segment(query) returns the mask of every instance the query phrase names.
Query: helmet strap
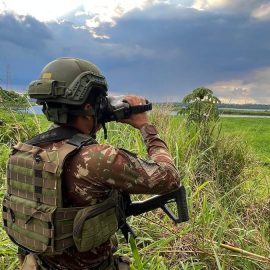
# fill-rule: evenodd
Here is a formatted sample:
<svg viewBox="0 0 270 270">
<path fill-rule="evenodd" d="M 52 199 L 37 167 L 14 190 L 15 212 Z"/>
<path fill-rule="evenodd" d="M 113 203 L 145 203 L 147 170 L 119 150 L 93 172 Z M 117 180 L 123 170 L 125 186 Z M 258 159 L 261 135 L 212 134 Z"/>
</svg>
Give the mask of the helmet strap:
<svg viewBox="0 0 270 270">
<path fill-rule="evenodd" d="M 102 126 L 104 133 L 104 139 L 106 140 L 108 136 L 107 135 L 107 130 L 105 122 L 104 123 L 103 121 Z"/>
<path fill-rule="evenodd" d="M 91 108 L 87 109 L 89 110 L 82 110 L 84 109 L 78 110 L 68 110 L 68 114 L 75 116 L 94 116 L 92 117 L 96 116 L 95 110 Z"/>
<path fill-rule="evenodd" d="M 94 115 L 93 118 L 93 125 L 92 129 L 89 134 L 91 137 L 96 138 L 96 134 L 97 120 L 95 119 L 97 119 Z"/>
</svg>

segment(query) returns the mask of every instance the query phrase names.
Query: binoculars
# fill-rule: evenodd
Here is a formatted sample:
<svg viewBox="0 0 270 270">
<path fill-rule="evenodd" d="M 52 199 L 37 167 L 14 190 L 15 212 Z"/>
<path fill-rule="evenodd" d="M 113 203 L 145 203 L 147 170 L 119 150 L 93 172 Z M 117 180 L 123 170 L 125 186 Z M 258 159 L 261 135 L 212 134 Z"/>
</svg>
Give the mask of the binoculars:
<svg viewBox="0 0 270 270">
<path fill-rule="evenodd" d="M 152 109 L 152 103 L 149 103 L 148 99 L 147 101 L 146 99 L 146 104 L 142 105 L 134 105 L 136 106 L 131 105 L 127 102 L 124 99 L 125 96 L 122 95 L 118 96 L 110 96 L 102 97 L 102 99 L 99 104 L 98 113 L 98 122 L 103 123 L 105 123 L 113 121 L 118 121 L 122 119 L 126 119 L 128 118 L 133 114 L 143 113 Z"/>
</svg>

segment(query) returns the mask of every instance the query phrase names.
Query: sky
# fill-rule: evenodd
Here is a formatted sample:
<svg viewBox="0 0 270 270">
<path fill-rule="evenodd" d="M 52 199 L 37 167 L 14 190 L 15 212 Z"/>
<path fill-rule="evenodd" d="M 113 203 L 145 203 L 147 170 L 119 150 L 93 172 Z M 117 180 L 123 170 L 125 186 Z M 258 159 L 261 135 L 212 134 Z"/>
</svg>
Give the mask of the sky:
<svg viewBox="0 0 270 270">
<path fill-rule="evenodd" d="M 227 103 L 257 103 L 270 104 L 270 0 L 264 0 L 114 0 L 49 0 L 45 1 L 29 0 L 0 0 L 0 87 L 24 91 L 32 80 L 38 79 L 42 68 L 49 62 L 60 57 L 77 57 L 93 62 L 101 69 L 109 85 L 109 91 L 113 94 L 129 94 L 142 95 L 153 101 L 173 101 L 178 102 L 195 88 L 203 86 L 212 89 L 215 95 Z"/>
</svg>

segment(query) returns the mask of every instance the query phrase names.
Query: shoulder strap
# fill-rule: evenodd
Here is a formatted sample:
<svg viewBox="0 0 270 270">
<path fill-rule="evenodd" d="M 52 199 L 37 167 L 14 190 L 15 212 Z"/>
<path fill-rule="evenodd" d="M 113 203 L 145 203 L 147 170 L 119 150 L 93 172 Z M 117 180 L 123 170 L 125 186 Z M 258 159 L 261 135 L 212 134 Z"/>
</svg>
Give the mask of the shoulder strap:
<svg viewBox="0 0 270 270">
<path fill-rule="evenodd" d="M 88 135 L 82 134 L 75 128 L 71 127 L 56 127 L 36 136 L 36 137 L 33 138 L 25 142 L 26 144 L 35 145 L 50 143 L 56 142 L 68 139 L 67 143 L 71 144 L 77 147 L 78 147 L 78 149 L 84 145 L 97 143 L 95 139 L 94 139 Z"/>
<path fill-rule="evenodd" d="M 96 140 L 91 137 L 88 135 L 77 133 L 65 142 L 67 143 L 58 149 L 60 164 L 64 164 L 65 160 L 69 157 L 77 153 L 82 147 L 86 145 L 97 144 Z"/>
<path fill-rule="evenodd" d="M 97 141 L 93 138 L 88 135 L 79 133 L 78 133 L 74 135 L 69 139 L 68 138 L 67 143 L 75 146 L 78 151 L 82 146 L 87 145 L 93 144 L 97 144 Z"/>
</svg>

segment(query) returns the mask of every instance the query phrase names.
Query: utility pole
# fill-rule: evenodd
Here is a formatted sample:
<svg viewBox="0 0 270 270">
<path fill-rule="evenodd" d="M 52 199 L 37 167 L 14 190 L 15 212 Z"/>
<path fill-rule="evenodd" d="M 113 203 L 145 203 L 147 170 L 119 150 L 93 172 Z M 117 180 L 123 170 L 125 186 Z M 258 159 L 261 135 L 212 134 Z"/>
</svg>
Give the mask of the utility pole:
<svg viewBox="0 0 270 270">
<path fill-rule="evenodd" d="M 9 90 L 11 77 L 11 73 L 9 64 L 7 64 L 6 67 L 6 90 Z"/>
</svg>

